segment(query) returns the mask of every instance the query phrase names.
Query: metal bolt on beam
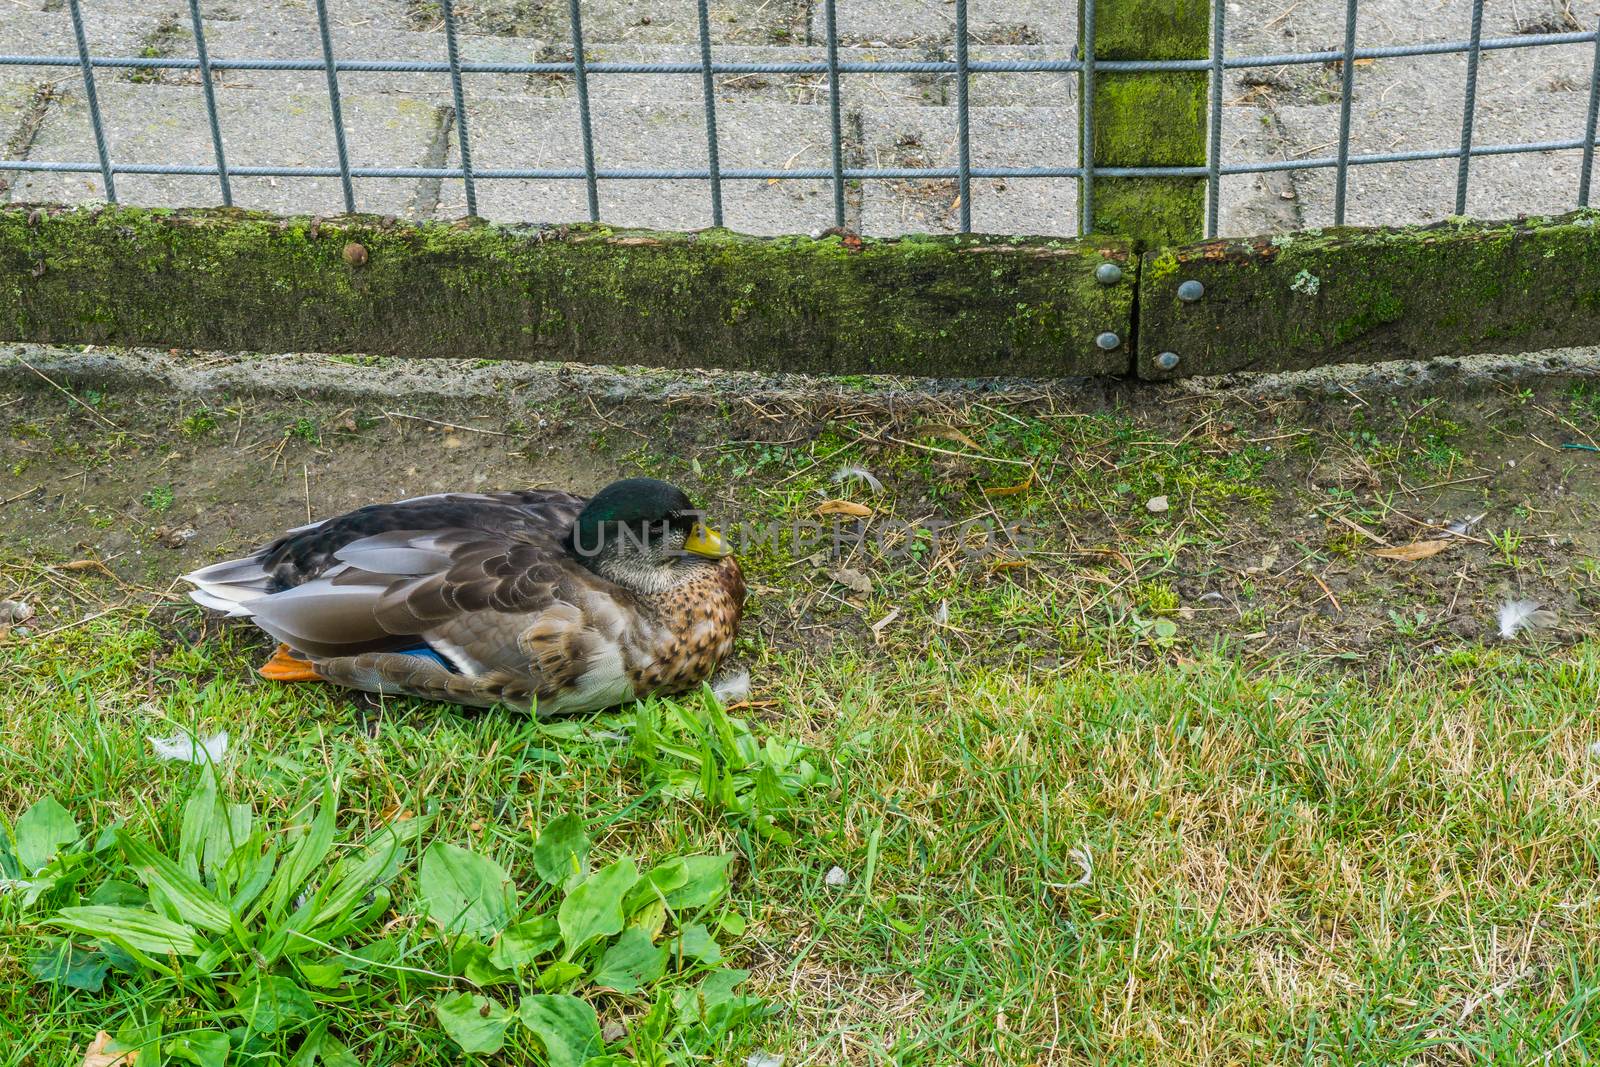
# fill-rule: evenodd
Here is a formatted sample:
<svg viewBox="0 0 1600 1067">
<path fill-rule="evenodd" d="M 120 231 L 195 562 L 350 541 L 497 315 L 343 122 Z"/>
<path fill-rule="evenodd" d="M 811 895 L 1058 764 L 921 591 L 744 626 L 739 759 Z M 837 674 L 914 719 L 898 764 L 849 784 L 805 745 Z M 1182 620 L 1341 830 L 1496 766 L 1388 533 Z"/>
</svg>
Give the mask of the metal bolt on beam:
<svg viewBox="0 0 1600 1067">
<path fill-rule="evenodd" d="M 1121 343 L 1120 337 L 1114 332 L 1107 331 L 1098 335 L 1096 339 L 1096 343 L 1099 348 L 1105 351 L 1111 351 L 1117 349 Z"/>
<path fill-rule="evenodd" d="M 1203 297 L 1205 290 L 1204 285 L 1197 280 L 1190 279 L 1180 284 L 1177 291 L 1178 298 L 1183 302 L 1192 303 L 1199 301 Z"/>
<path fill-rule="evenodd" d="M 1155 358 L 1155 363 L 1158 369 L 1165 371 L 1173 371 L 1178 365 L 1181 359 L 1176 352 L 1166 351 L 1158 354 Z"/>
<path fill-rule="evenodd" d="M 1105 262 L 1096 268 L 1095 277 L 1098 282 L 1107 286 L 1116 284 L 1123 279 L 1123 269 L 1115 263 Z"/>
</svg>

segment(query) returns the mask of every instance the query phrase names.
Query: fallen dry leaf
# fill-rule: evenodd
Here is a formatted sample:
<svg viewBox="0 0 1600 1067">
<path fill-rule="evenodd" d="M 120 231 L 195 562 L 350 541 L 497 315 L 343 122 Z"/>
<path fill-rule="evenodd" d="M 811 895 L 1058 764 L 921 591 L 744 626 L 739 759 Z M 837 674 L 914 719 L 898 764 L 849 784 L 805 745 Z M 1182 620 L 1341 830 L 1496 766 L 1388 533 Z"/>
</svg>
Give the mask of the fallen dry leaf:
<svg viewBox="0 0 1600 1067">
<path fill-rule="evenodd" d="M 818 506 L 815 512 L 819 515 L 832 515 L 839 514 L 862 518 L 870 517 L 873 513 L 873 509 L 865 505 L 851 501 L 839 499 L 829 499 Z"/>
<path fill-rule="evenodd" d="M 1453 541 L 1444 539 L 1424 540 L 1403 545 L 1369 550 L 1370 555 L 1381 558 L 1403 561 L 1417 561 L 1431 557 L 1452 547 Z"/>
<path fill-rule="evenodd" d="M 138 1056 L 138 1050 L 131 1050 L 124 1052 L 108 1051 L 107 1047 L 114 1040 L 106 1031 L 99 1031 L 86 1051 L 81 1067 L 130 1067 L 135 1063 Z"/>
<path fill-rule="evenodd" d="M 57 569 L 68 571 L 98 570 L 110 575 L 114 575 L 106 565 L 99 560 L 91 559 L 79 559 L 60 564 Z"/>
<path fill-rule="evenodd" d="M 970 436 L 957 428 L 947 425 L 937 424 L 933 425 L 922 426 L 917 429 L 917 435 L 924 437 L 935 437 L 961 444 L 975 451 L 982 451 L 981 446 Z"/>
<path fill-rule="evenodd" d="M 1028 491 L 1034 483 L 1034 475 L 1030 472 L 1028 476 L 1021 482 L 1013 485 L 993 488 L 984 488 L 984 493 L 991 497 L 1003 497 L 1017 495 Z"/>
</svg>

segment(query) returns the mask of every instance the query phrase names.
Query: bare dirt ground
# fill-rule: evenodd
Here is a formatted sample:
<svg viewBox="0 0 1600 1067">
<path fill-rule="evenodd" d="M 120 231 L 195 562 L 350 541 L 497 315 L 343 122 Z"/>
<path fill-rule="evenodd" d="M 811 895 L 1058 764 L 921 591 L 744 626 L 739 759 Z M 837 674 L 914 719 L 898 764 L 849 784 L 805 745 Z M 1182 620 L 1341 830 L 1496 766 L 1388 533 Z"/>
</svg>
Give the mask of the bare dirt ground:
<svg viewBox="0 0 1600 1067">
<path fill-rule="evenodd" d="M 6 556 L 52 568 L 59 604 L 44 596 L 35 629 L 73 625 L 85 613 L 79 578 L 115 575 L 87 607 L 179 600 L 173 577 L 203 563 L 245 551 L 289 527 L 377 500 L 448 490 L 552 485 L 591 492 L 615 477 L 644 471 L 677 481 L 742 538 L 755 594 L 746 648 L 914 648 L 936 629 L 988 662 L 1020 659 L 1046 672 L 1109 659 L 1173 656 L 1221 641 L 1248 660 L 1296 652 L 1337 663 L 1496 640 L 1495 610 L 1506 601 L 1536 600 L 1558 613 L 1558 641 L 1589 632 L 1600 595 L 1595 522 L 1600 473 L 1600 388 L 1590 353 L 1157 386 L 1107 383 L 831 381 L 498 364 L 16 348 L 0 353 L 0 511 Z M 806 524 L 838 522 L 851 537 L 837 553 Z M 872 511 L 864 520 L 817 513 L 836 498 Z M 933 522 L 970 523 L 959 541 Z"/>
</svg>

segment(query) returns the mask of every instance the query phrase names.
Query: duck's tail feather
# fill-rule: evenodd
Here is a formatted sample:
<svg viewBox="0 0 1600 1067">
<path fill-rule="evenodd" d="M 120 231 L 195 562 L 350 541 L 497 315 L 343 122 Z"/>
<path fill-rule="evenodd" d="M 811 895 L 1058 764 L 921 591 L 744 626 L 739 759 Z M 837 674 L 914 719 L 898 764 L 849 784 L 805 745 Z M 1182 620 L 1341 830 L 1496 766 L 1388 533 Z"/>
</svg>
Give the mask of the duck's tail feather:
<svg viewBox="0 0 1600 1067">
<path fill-rule="evenodd" d="M 191 599 L 203 606 L 223 612 L 232 617 L 247 617 L 253 614 L 250 603 L 270 593 L 271 575 L 263 568 L 259 555 L 217 563 L 186 575 L 182 578 L 196 587 L 188 592 Z"/>
</svg>

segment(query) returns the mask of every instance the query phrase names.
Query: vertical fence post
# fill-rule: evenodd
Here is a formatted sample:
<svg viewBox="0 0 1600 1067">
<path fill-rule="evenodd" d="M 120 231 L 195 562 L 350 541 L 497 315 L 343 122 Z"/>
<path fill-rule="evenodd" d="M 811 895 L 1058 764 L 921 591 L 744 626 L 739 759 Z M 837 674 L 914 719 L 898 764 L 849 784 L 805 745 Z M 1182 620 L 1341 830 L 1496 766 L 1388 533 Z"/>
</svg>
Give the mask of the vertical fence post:
<svg viewBox="0 0 1600 1067">
<path fill-rule="evenodd" d="M 1204 231 L 1207 177 L 1122 177 L 1105 175 L 1105 168 L 1166 166 L 1205 167 L 1207 134 L 1207 71 L 1108 71 L 1103 64 L 1116 61 L 1199 59 L 1209 56 L 1210 0 L 1079 0 L 1080 26 L 1093 26 L 1094 41 L 1080 41 L 1080 55 L 1093 57 L 1096 68 L 1080 78 L 1080 106 L 1088 109 L 1088 142 L 1080 147 L 1080 158 L 1095 169 L 1089 223 L 1092 231 L 1127 237 L 1142 245 L 1182 244 L 1200 239 Z M 1086 4 L 1095 4 L 1092 18 L 1084 19 Z"/>
</svg>

